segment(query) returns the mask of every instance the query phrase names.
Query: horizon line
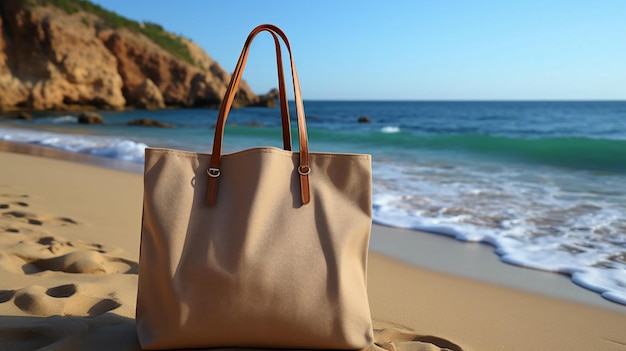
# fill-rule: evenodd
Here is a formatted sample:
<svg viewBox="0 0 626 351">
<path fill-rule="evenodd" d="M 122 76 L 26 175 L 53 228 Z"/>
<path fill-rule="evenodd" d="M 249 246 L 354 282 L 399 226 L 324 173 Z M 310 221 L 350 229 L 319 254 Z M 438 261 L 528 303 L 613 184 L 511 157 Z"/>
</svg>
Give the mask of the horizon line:
<svg viewBox="0 0 626 351">
<path fill-rule="evenodd" d="M 368 99 L 358 98 L 336 99 L 313 98 L 309 99 L 304 98 L 303 101 L 322 102 L 626 102 L 626 99 L 457 99 L 453 98 L 449 99 Z M 289 98 L 288 101 L 294 101 L 294 98 Z"/>
</svg>

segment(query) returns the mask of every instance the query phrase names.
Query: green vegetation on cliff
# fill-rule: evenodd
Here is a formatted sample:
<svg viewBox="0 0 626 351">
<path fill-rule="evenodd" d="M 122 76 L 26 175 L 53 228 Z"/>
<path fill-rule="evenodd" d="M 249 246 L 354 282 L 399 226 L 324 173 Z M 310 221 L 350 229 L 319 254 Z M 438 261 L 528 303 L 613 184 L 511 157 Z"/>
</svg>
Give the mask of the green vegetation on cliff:
<svg viewBox="0 0 626 351">
<path fill-rule="evenodd" d="M 32 5 L 51 5 L 59 8 L 70 14 L 82 11 L 93 13 L 104 21 L 110 28 L 126 28 L 142 34 L 164 49 L 176 56 L 193 65 L 197 65 L 191 56 L 187 47 L 178 36 L 168 32 L 160 25 L 152 22 L 146 22 L 140 23 L 119 15 L 87 0 L 37 0 L 26 2 Z"/>
</svg>

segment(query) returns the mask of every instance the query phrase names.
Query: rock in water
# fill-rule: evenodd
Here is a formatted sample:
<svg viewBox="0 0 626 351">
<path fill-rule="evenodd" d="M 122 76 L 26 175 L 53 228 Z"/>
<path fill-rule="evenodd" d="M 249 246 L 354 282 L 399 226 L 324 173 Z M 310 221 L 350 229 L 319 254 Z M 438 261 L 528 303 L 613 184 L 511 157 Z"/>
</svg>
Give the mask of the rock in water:
<svg viewBox="0 0 626 351">
<path fill-rule="evenodd" d="M 26 112 L 20 112 L 17 117 L 17 119 L 24 120 L 31 120 L 33 119 L 32 115 Z"/>
<path fill-rule="evenodd" d="M 175 128 L 175 126 L 164 122 L 157 121 L 151 120 L 147 118 L 142 118 L 144 119 L 133 120 L 128 122 L 127 124 L 133 126 L 145 126 L 152 127 L 171 128 Z"/>
<path fill-rule="evenodd" d="M 81 124 L 103 124 L 104 120 L 102 116 L 94 112 L 82 112 L 78 117 L 78 123 Z"/>
</svg>

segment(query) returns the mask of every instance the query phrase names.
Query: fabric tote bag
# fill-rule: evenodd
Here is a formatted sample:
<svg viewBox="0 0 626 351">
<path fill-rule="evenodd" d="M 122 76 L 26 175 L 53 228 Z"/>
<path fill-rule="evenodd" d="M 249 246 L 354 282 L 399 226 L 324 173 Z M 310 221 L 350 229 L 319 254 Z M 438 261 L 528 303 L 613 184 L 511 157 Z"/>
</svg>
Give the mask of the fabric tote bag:
<svg viewBox="0 0 626 351">
<path fill-rule="evenodd" d="M 143 349 L 164 349 L 234 347 L 314 349 L 362 349 L 372 344 L 373 335 L 366 288 L 367 253 L 371 227 L 371 157 L 367 155 L 309 152 L 304 110 L 299 83 L 288 40 L 280 29 L 272 25 L 261 25 L 252 31 L 246 41 L 219 111 L 212 153 L 196 153 L 169 149 L 147 148 L 145 156 L 144 194 L 136 319 L 138 336 Z M 277 55 L 284 148 L 260 147 L 222 155 L 222 142 L 226 120 L 241 78 L 251 42 L 263 30 L 273 35 Z M 291 151 L 291 139 L 279 40 L 283 41 L 290 54 L 298 126 L 299 152 Z"/>
</svg>

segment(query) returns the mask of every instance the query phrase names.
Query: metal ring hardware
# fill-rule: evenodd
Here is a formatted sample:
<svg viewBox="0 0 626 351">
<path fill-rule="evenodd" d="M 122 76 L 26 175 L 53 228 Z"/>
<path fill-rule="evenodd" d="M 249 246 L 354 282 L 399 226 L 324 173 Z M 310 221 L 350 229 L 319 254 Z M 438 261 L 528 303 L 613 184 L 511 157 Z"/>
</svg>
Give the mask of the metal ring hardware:
<svg viewBox="0 0 626 351">
<path fill-rule="evenodd" d="M 221 173 L 219 168 L 208 168 L 207 170 L 207 174 L 211 177 L 215 178 L 219 177 Z"/>
<path fill-rule="evenodd" d="M 311 170 L 312 169 L 308 166 L 302 166 L 302 165 L 298 167 L 298 173 L 301 175 L 306 175 L 310 174 Z"/>
</svg>

